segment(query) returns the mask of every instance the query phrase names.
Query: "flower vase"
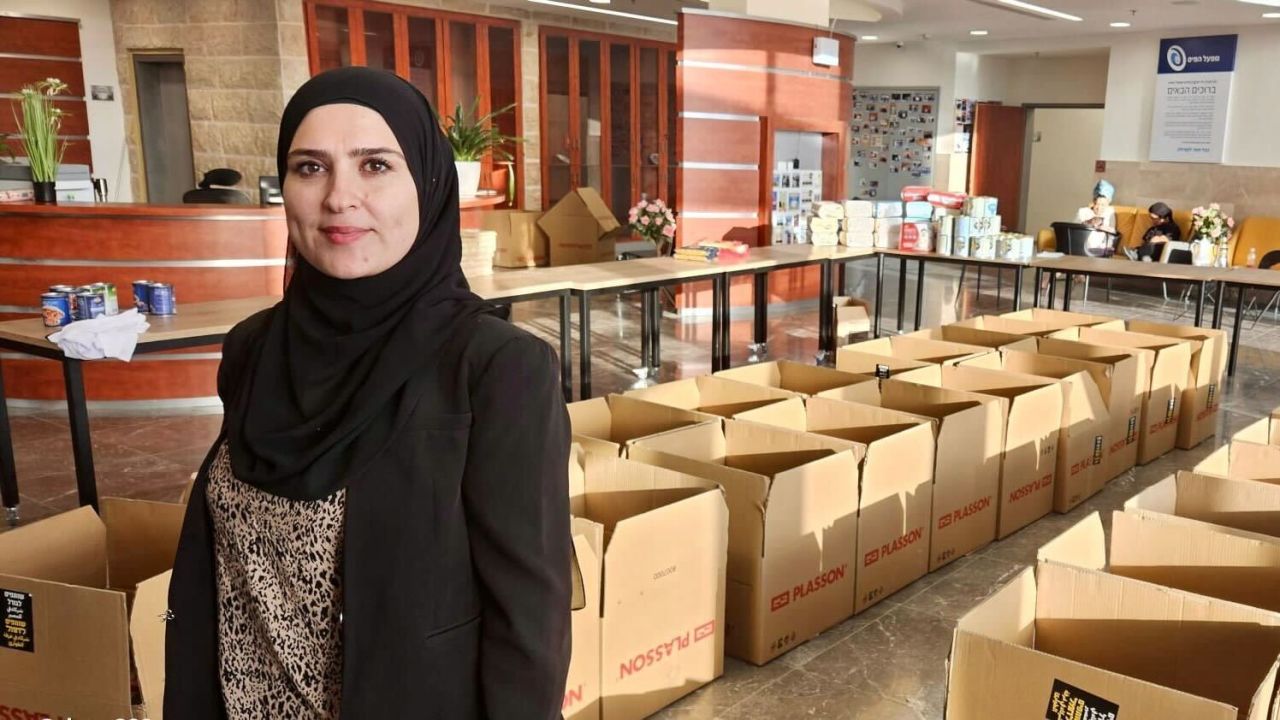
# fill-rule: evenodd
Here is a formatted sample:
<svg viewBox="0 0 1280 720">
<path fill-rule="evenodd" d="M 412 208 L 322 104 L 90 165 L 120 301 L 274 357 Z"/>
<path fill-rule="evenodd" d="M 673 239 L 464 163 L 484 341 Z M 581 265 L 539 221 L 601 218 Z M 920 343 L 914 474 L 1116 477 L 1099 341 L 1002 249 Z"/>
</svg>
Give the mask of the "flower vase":
<svg viewBox="0 0 1280 720">
<path fill-rule="evenodd" d="M 1214 266 L 1218 268 L 1227 268 L 1230 264 L 1229 252 L 1230 248 L 1228 243 L 1224 242 L 1216 245 L 1216 251 L 1215 255 Z"/>
<path fill-rule="evenodd" d="M 1215 256 L 1216 245 L 1204 238 L 1199 238 L 1192 241 L 1190 245 L 1192 260 L 1192 264 L 1196 266 L 1207 267 L 1213 265 Z"/>
<path fill-rule="evenodd" d="M 35 203 L 40 204 L 56 204 L 56 182 L 50 181 L 33 181 L 34 199 Z"/>
</svg>

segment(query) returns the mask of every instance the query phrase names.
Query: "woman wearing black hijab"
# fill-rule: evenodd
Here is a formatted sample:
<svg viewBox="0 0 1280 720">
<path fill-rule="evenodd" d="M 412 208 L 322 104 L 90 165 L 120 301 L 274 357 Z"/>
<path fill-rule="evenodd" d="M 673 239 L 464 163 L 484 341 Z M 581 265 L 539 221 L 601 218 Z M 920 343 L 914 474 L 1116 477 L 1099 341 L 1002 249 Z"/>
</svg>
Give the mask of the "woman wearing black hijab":
<svg viewBox="0 0 1280 720">
<path fill-rule="evenodd" d="M 313 77 L 291 99 L 281 121 L 277 161 L 296 268 L 281 303 L 240 323 L 226 337 L 217 388 L 225 409 L 224 429 L 201 467 L 187 513 L 172 577 L 167 629 L 165 714 L 173 718 L 558 718 L 569 658 L 570 544 L 567 478 L 569 432 L 554 353 L 545 343 L 490 314 L 460 273 L 459 200 L 451 151 L 424 96 L 390 72 L 346 67 Z"/>
</svg>

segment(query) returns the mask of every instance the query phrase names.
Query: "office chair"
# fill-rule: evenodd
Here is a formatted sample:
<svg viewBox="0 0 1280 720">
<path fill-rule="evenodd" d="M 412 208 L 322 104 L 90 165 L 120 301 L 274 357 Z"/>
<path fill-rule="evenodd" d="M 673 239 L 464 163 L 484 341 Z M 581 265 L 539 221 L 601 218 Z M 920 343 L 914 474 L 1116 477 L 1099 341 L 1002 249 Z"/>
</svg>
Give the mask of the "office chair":
<svg viewBox="0 0 1280 720">
<path fill-rule="evenodd" d="M 1114 256 L 1119 235 L 1113 231 L 1096 229 L 1081 223 L 1055 222 L 1050 225 L 1055 233 L 1056 250 L 1066 255 L 1108 258 Z M 1089 283 L 1090 277 L 1085 275 L 1083 301 L 1088 302 Z M 1111 278 L 1107 277 L 1106 293 L 1107 301 L 1111 301 Z"/>
<path fill-rule="evenodd" d="M 205 173 L 197 188 L 184 193 L 182 201 L 187 204 L 197 204 L 204 203 L 249 205 L 250 201 L 247 195 L 239 190 L 235 190 L 234 186 L 240 183 L 243 176 L 236 170 L 225 168 L 217 168 Z"/>
</svg>

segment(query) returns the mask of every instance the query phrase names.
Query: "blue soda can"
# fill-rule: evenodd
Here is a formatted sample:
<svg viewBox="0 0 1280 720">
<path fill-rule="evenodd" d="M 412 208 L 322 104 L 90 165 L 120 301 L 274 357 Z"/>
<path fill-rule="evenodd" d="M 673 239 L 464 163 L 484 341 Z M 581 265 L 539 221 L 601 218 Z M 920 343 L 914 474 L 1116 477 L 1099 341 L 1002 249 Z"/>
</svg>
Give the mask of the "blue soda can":
<svg viewBox="0 0 1280 720">
<path fill-rule="evenodd" d="M 76 300 L 75 295 L 78 289 L 77 287 L 69 285 L 53 285 L 48 288 L 48 293 L 57 293 L 66 295 L 69 299 L 71 313 L 73 320 L 76 310 Z"/>
<path fill-rule="evenodd" d="M 152 315 L 171 315 L 176 314 L 176 299 L 172 283 L 154 282 L 149 285 L 149 310 Z"/>
<path fill-rule="evenodd" d="M 147 280 L 136 280 L 132 283 L 135 308 L 141 313 L 146 313 L 150 312 L 150 289 L 151 281 Z"/>
<path fill-rule="evenodd" d="M 73 320 L 70 300 L 67 294 L 56 292 L 48 292 L 41 295 L 41 309 L 44 325 L 48 327 L 58 327 L 70 324 Z"/>
<path fill-rule="evenodd" d="M 102 293 L 91 290 L 83 290 L 76 293 L 77 303 L 75 320 L 85 320 L 95 318 L 106 314 L 105 300 Z"/>
</svg>

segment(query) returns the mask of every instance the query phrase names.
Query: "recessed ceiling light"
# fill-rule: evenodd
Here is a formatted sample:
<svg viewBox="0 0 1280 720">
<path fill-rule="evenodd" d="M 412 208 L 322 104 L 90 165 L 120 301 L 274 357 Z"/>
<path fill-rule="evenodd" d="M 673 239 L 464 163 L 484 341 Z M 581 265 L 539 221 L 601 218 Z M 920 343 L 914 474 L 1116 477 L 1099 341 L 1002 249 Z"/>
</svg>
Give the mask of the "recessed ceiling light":
<svg viewBox="0 0 1280 720">
<path fill-rule="evenodd" d="M 1270 12 L 1266 13 L 1263 13 L 1262 17 L 1265 19 L 1280 19 L 1280 12 Z"/>
<path fill-rule="evenodd" d="M 865 41 L 874 41 L 879 39 L 879 35 L 863 35 L 858 39 Z"/>
<path fill-rule="evenodd" d="M 985 36 L 990 33 L 986 30 L 971 30 L 968 34 L 975 36 Z"/>
<path fill-rule="evenodd" d="M 1049 8 L 1037 5 L 1021 0 L 997 0 L 1002 4 L 1060 19 L 1078 22 L 1083 21 L 1083 18 Z"/>
<path fill-rule="evenodd" d="M 580 5 L 560 0 L 528 0 L 530 3 L 567 9 L 600 14 L 668 25 L 679 25 L 676 20 L 614 10 Z"/>
<path fill-rule="evenodd" d="M 1126 28 L 1131 27 L 1131 23 L 1120 21 L 1116 22 L 1111 22 L 1109 27 L 1116 28 Z"/>
</svg>

